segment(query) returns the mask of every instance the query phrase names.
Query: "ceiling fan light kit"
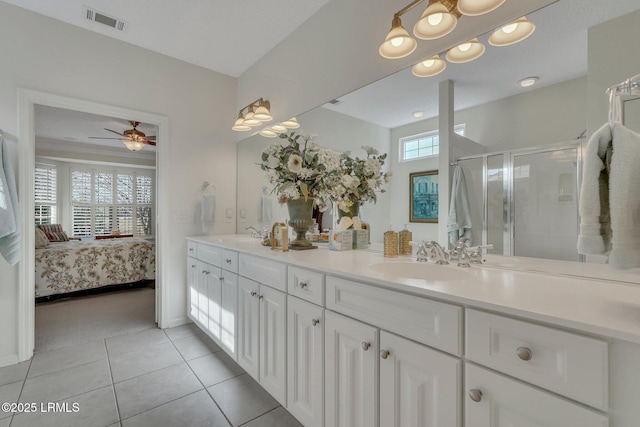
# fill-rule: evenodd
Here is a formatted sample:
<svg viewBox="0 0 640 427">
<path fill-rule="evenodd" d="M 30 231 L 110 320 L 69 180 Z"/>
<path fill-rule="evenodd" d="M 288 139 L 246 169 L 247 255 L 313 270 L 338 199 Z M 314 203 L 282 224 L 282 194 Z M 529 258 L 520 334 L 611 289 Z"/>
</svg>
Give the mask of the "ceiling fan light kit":
<svg viewBox="0 0 640 427">
<path fill-rule="evenodd" d="M 137 121 L 129 121 L 130 125 L 134 128 L 123 131 L 122 133 L 111 129 L 103 128 L 107 131 L 111 132 L 120 136 L 120 138 L 98 137 L 88 137 L 91 139 L 114 139 L 121 140 L 123 143 L 129 150 L 134 152 L 139 151 L 146 145 L 156 146 L 155 136 L 148 136 L 143 132 L 136 128 L 141 124 Z"/>
<path fill-rule="evenodd" d="M 424 40 L 434 40 L 445 36 L 455 30 L 459 18 L 463 15 L 470 17 L 483 15 L 496 9 L 503 4 L 506 0 L 429 0 L 428 5 L 413 28 L 413 35 L 417 38 Z M 401 25 L 401 16 L 426 0 L 415 0 L 394 14 L 391 30 L 379 48 L 379 54 L 386 59 L 397 59 L 405 57 L 416 51 L 417 43 Z M 535 28 L 533 23 L 522 17 L 496 30 L 489 38 L 489 43 L 493 46 L 507 46 L 523 40 L 532 34 Z M 485 50 L 485 46 L 476 38 L 469 41 L 453 47 L 448 50 L 445 57 L 450 63 L 462 63 L 471 61 L 481 56 Z M 411 72 L 418 77 L 428 77 L 436 75 L 443 71 L 447 65 L 436 55 L 415 64 Z"/>
</svg>

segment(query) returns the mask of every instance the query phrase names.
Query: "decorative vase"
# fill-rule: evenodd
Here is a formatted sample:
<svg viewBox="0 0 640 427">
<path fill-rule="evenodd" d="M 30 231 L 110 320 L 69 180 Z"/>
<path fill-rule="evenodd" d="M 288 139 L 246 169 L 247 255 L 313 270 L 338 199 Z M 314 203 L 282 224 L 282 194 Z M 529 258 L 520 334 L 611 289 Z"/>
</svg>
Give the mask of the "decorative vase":
<svg viewBox="0 0 640 427">
<path fill-rule="evenodd" d="M 294 250 L 316 249 L 318 247 L 313 245 L 310 241 L 306 239 L 306 233 L 314 223 L 313 216 L 314 198 L 308 198 L 306 199 L 302 198 L 287 201 L 287 205 L 289 213 L 289 220 L 288 225 L 292 227 L 296 233 L 296 237 L 294 241 L 289 244 L 289 249 Z"/>
</svg>

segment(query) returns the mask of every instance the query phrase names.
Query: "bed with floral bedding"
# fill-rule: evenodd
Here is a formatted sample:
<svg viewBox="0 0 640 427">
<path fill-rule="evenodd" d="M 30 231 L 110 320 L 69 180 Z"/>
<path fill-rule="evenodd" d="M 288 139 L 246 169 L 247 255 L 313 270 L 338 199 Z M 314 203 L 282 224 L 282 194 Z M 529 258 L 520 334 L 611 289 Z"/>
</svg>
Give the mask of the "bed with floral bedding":
<svg viewBox="0 0 640 427">
<path fill-rule="evenodd" d="M 128 284 L 155 279 L 155 249 L 154 244 L 142 239 L 134 238 L 115 238 L 102 240 L 53 242 L 46 247 L 35 250 L 35 294 L 36 298 L 81 291 L 119 284 Z"/>
</svg>

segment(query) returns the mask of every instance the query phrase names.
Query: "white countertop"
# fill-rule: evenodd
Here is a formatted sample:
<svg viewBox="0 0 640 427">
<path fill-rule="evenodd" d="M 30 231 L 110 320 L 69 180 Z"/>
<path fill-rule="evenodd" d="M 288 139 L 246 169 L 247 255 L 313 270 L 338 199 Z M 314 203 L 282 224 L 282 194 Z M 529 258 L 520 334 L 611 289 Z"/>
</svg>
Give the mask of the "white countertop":
<svg viewBox="0 0 640 427">
<path fill-rule="evenodd" d="M 191 236 L 192 241 L 206 243 L 303 267 L 320 271 L 328 274 L 470 307 L 480 308 L 574 329 L 584 332 L 625 340 L 640 344 L 640 278 L 639 271 L 618 272 L 605 265 L 599 265 L 520 258 L 516 258 L 510 263 L 508 258 L 487 256 L 488 262 L 484 265 L 474 265 L 464 269 L 453 265 L 439 266 L 429 263 L 426 269 L 434 272 L 438 276 L 446 276 L 449 270 L 458 280 L 438 280 L 401 277 L 374 271 L 370 266 L 381 263 L 417 263 L 413 257 L 386 258 L 380 253 L 363 250 L 343 251 L 329 251 L 323 244 L 316 250 L 280 252 L 261 245 L 260 239 L 251 239 L 245 235 Z"/>
</svg>

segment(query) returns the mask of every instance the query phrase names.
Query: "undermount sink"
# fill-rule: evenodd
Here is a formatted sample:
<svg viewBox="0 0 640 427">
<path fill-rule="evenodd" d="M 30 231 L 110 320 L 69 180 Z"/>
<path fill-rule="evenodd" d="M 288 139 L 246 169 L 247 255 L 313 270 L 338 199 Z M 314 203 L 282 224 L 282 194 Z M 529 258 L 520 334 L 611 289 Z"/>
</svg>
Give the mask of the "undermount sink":
<svg viewBox="0 0 640 427">
<path fill-rule="evenodd" d="M 449 266 L 443 266 L 413 261 L 405 262 L 385 262 L 373 264 L 369 267 L 374 271 L 381 273 L 388 277 L 398 277 L 427 280 L 436 281 L 452 281 L 465 280 L 470 278 L 470 272 L 466 269 Z"/>
</svg>

